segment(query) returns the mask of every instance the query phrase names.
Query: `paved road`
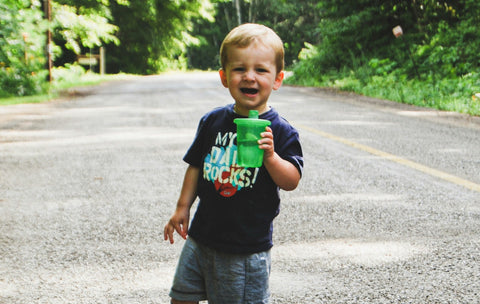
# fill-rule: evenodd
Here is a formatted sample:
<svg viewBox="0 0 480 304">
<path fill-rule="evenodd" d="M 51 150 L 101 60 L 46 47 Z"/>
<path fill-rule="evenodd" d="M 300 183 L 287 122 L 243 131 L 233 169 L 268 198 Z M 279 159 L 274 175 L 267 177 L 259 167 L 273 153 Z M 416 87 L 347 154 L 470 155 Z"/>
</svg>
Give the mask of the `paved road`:
<svg viewBox="0 0 480 304">
<path fill-rule="evenodd" d="M 172 246 L 163 241 L 162 228 L 173 210 L 186 166 L 181 159 L 192 139 L 200 116 L 207 110 L 231 102 L 228 93 L 212 73 L 191 73 L 137 78 L 98 86 L 90 94 L 47 104 L 0 107 L 0 303 L 168 303 L 167 293 L 181 246 L 181 240 Z M 348 94 L 337 94 L 309 88 L 284 87 L 272 96 L 271 103 L 300 131 L 306 164 L 304 176 L 297 191 L 283 193 L 282 211 L 275 223 L 272 278 L 273 303 L 480 303 L 480 124 L 478 119 L 410 107 Z"/>
</svg>

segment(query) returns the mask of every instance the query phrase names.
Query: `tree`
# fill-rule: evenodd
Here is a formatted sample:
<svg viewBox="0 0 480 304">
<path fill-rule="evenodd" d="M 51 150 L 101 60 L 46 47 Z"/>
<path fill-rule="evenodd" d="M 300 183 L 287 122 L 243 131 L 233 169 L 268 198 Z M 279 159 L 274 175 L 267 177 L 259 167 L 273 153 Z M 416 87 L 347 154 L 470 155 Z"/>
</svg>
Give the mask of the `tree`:
<svg viewBox="0 0 480 304">
<path fill-rule="evenodd" d="M 480 39 L 478 32 L 479 17 L 478 13 L 480 6 L 476 0 L 428 0 L 394 1 L 361 0 L 357 1 L 345 0 L 336 1 L 319 1 L 321 20 L 318 27 L 320 38 L 319 43 L 303 51 L 303 60 L 297 67 L 298 74 L 321 79 L 330 73 L 353 73 L 358 76 L 367 77 L 377 72 L 388 73 L 394 69 L 401 74 L 410 77 L 434 78 L 439 77 L 459 77 L 479 67 L 480 56 L 477 50 Z M 400 24 L 405 31 L 401 39 L 395 39 L 390 30 Z M 385 65 L 379 68 L 379 62 Z"/>
<path fill-rule="evenodd" d="M 276 31 L 284 42 L 286 66 L 289 66 L 298 59 L 298 55 L 305 42 L 316 44 L 319 40 L 318 26 L 320 11 L 317 0 L 299 0 L 294 2 L 285 0 L 234 0 L 217 0 L 213 2 L 215 10 L 215 21 L 195 20 L 193 35 L 201 40 L 199 46 L 192 46 L 188 48 L 189 66 L 193 68 L 219 68 L 218 55 L 221 42 L 227 33 L 234 27 L 238 25 L 238 16 L 242 16 L 240 21 L 260 23 L 270 27 Z"/>
<path fill-rule="evenodd" d="M 76 61 L 76 55 L 90 51 L 90 49 L 95 48 L 111 43 L 118 45 L 119 41 L 116 35 L 119 28 L 111 23 L 113 18 L 110 9 L 111 3 L 116 3 L 120 5 L 127 5 L 129 1 L 125 0 L 52 0 L 52 8 L 53 20 L 52 24 L 53 38 L 55 43 L 54 52 L 55 66 L 67 64 Z"/>
<path fill-rule="evenodd" d="M 478 45 L 480 45 L 480 34 L 478 31 L 478 24 L 480 24 L 480 2 L 471 0 L 465 0 L 463 1 L 448 1 L 449 3 L 445 3 L 443 8 L 444 12 L 443 18 L 439 18 L 435 25 L 430 27 L 429 34 L 430 38 L 422 44 L 419 44 L 416 49 L 416 55 L 423 64 L 423 69 L 433 74 L 432 77 L 459 77 L 478 70 L 480 66 L 480 54 L 478 51 Z"/>
<path fill-rule="evenodd" d="M 38 2 L 25 0 L 21 1 L 9 0 L 5 0 L 0 3 L 0 37 L 0 96 L 18 95 L 16 96 L 30 95 L 42 91 L 42 84 L 45 78 L 45 73 L 42 72 L 44 63 L 43 48 L 45 44 L 43 32 L 46 28 L 46 24 L 43 21 Z"/>
<path fill-rule="evenodd" d="M 121 43 L 119 47 L 112 45 L 108 46 L 109 62 L 109 70 L 143 74 L 150 74 L 169 69 L 183 69 L 187 67 L 186 50 L 187 46 L 198 43 L 200 41 L 191 34 L 194 19 L 212 19 L 212 8 L 210 1 L 180 0 L 175 1 L 153 0 L 144 1 L 131 1 L 129 5 L 125 6 L 112 3 L 111 9 L 115 24 L 119 27 L 118 37 Z"/>
<path fill-rule="evenodd" d="M 285 62 L 288 67 L 298 60 L 298 56 L 305 42 L 315 44 L 319 42 L 320 36 L 318 25 L 320 21 L 320 7 L 317 0 L 299 0 L 295 1 L 277 0 L 257 0 L 250 2 L 250 11 L 254 13 L 249 13 L 250 18 L 249 22 L 258 22 L 270 27 L 281 37 L 284 43 L 285 53 Z"/>
<path fill-rule="evenodd" d="M 104 1 L 98 0 L 99 1 L 66 1 L 52 2 L 52 9 L 54 20 L 54 26 L 55 34 L 65 41 L 65 47 L 79 55 L 82 47 L 91 48 L 101 46 L 102 44 L 112 42 L 118 45 L 119 41 L 115 34 L 119 27 L 109 23 L 111 16 L 108 7 Z M 86 6 L 81 3 L 84 2 Z"/>
</svg>

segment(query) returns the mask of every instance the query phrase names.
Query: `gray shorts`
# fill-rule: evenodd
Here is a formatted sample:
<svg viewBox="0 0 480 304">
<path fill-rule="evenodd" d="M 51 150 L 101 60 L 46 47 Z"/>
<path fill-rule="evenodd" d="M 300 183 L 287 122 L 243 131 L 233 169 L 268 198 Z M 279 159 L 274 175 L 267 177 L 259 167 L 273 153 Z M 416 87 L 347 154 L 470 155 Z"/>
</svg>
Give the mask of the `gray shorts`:
<svg viewBox="0 0 480 304">
<path fill-rule="evenodd" d="M 270 251 L 247 255 L 225 254 L 201 245 L 189 238 L 185 242 L 179 261 L 170 293 L 170 297 L 176 300 L 197 302 L 207 300 L 209 304 L 254 304 L 269 303 L 270 298 L 269 281 L 271 262 Z"/>
</svg>

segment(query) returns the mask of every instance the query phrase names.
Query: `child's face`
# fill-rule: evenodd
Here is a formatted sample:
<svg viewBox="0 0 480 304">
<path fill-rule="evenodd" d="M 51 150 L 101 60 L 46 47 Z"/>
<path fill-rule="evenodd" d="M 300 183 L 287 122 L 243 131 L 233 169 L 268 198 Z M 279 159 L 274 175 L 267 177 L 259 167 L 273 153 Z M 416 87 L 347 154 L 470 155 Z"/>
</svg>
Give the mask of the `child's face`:
<svg viewBox="0 0 480 304">
<path fill-rule="evenodd" d="M 243 48 L 233 47 L 228 50 L 228 61 L 224 70 L 220 70 L 220 75 L 222 83 L 225 87 L 229 89 L 231 95 L 234 99 L 236 104 L 236 112 L 243 115 L 248 116 L 249 110 L 257 110 L 261 113 L 267 111 L 267 102 L 272 90 L 277 90 L 281 86 L 283 79 L 283 71 L 276 72 L 275 55 L 274 50 L 259 43 L 254 42 L 250 46 Z"/>
</svg>

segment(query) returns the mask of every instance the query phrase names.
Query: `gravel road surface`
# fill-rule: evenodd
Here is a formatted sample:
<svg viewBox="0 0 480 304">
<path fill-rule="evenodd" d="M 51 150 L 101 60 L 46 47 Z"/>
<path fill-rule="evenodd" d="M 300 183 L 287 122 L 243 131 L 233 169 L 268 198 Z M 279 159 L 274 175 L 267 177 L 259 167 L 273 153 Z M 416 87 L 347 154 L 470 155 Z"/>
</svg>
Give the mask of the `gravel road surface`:
<svg viewBox="0 0 480 304">
<path fill-rule="evenodd" d="M 168 303 L 168 291 L 183 240 L 171 245 L 163 240 L 163 227 L 174 209 L 186 166 L 181 159 L 193 138 L 199 118 L 208 110 L 231 102 L 228 91 L 222 87 L 216 73 L 188 73 L 133 78 L 75 91 L 76 95 L 45 104 L 0 107 L 0 303 Z M 316 89 L 285 86 L 271 96 L 271 104 L 299 130 L 305 154 L 305 171 L 299 189 L 282 193 L 282 210 L 275 222 L 271 287 L 273 304 L 321 303 L 480 303 L 480 123 L 478 118 L 417 108 L 349 94 L 342 94 Z"/>
</svg>

